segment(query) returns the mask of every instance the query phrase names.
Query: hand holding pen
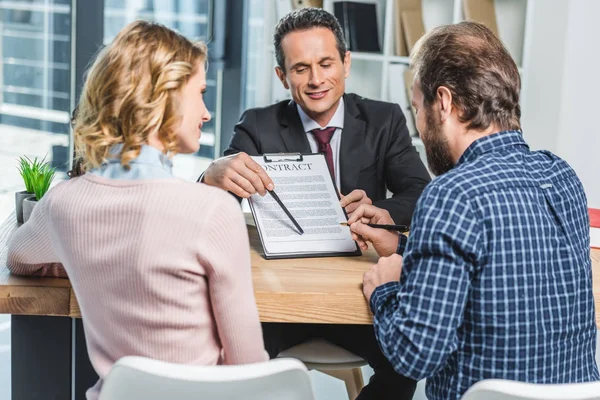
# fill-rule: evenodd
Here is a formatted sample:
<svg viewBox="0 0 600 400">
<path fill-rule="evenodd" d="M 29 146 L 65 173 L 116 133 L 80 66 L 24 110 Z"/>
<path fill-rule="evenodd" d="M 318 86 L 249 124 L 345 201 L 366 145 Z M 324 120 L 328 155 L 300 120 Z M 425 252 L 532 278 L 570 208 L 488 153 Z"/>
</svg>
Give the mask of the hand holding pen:
<svg viewBox="0 0 600 400">
<path fill-rule="evenodd" d="M 399 232 L 400 233 L 405 233 L 409 232 L 410 228 L 408 225 L 401 225 L 385 224 L 381 224 L 368 223 L 364 224 L 372 228 L 385 229 L 389 231 Z M 350 226 L 351 224 L 347 222 L 341 222 L 340 225 L 345 226 Z"/>
<path fill-rule="evenodd" d="M 395 254 L 398 246 L 399 238 L 399 231 L 405 228 L 405 226 L 399 226 L 394 230 L 390 229 L 390 226 L 395 225 L 388 211 L 371 205 L 360 205 L 352 214 L 348 221 L 353 238 L 358 244 L 363 251 L 368 249 L 368 242 L 372 244 L 378 254 L 383 257 Z M 389 227 L 383 229 L 370 226 L 367 224 L 386 225 Z"/>
</svg>

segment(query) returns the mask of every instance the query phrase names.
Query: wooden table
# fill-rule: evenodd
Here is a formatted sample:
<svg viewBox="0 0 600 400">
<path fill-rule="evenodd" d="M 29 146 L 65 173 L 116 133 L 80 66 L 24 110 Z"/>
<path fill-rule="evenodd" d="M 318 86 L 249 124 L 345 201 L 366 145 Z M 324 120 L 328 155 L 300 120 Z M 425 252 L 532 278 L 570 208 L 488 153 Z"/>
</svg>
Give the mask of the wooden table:
<svg viewBox="0 0 600 400">
<path fill-rule="evenodd" d="M 13 314 L 11 329 L 12 345 L 12 398 L 22 400 L 39 398 L 63 400 L 71 397 L 71 381 L 77 398 L 84 398 L 83 392 L 94 383 L 97 377 L 88 360 L 85 345 L 80 311 L 70 283 L 67 279 L 42 278 L 25 278 L 10 275 L 6 267 L 7 239 L 17 226 L 14 214 L 0 226 L 0 313 Z M 274 322 L 370 324 L 373 318 L 361 291 L 362 274 L 377 260 L 377 256 L 372 250 L 359 257 L 270 260 L 262 259 L 259 239 L 254 227 L 249 228 L 254 289 L 261 322 Z M 600 328 L 600 250 L 592 250 L 594 289 L 596 304 L 596 322 Z"/>
<path fill-rule="evenodd" d="M 253 283 L 261 321 L 270 322 L 368 324 L 372 323 L 372 316 L 362 293 L 362 276 L 377 260 L 377 254 L 371 250 L 358 257 L 311 258 L 279 260 L 265 260 L 262 256 L 262 250 L 255 227 L 249 226 Z M 81 313 L 71 285 L 68 279 L 19 277 L 11 275 L 6 267 L 7 239 L 17 226 L 14 214 L 0 228 L 0 312 L 17 315 L 60 316 L 75 318 L 81 318 Z"/>
</svg>

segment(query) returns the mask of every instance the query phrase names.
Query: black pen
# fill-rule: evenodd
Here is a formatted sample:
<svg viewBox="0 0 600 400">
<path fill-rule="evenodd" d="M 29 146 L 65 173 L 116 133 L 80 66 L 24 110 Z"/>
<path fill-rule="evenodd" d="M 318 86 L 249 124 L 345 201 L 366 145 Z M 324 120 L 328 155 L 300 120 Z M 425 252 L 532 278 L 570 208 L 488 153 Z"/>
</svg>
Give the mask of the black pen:
<svg viewBox="0 0 600 400">
<path fill-rule="evenodd" d="M 288 210 L 284 205 L 280 199 L 273 190 L 267 190 L 267 191 L 275 200 L 290 219 L 291 221 L 296 227 L 300 233 L 301 235 L 305 232 L 303 230 Z"/>
<path fill-rule="evenodd" d="M 411 228 L 407 225 L 400 225 L 378 224 L 374 224 L 368 223 L 364 225 L 366 225 L 373 228 L 378 228 L 383 229 L 400 232 L 403 233 L 408 232 Z M 347 226 L 351 226 L 346 222 L 341 222 L 340 225 Z"/>
</svg>

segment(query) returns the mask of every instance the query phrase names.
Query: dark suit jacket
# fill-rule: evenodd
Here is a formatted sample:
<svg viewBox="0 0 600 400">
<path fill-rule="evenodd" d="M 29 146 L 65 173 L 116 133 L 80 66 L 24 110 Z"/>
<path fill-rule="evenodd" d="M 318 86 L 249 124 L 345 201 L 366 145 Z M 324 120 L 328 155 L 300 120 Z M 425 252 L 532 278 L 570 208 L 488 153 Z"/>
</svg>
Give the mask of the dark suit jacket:
<svg viewBox="0 0 600 400">
<path fill-rule="evenodd" d="M 412 143 L 406 124 L 406 120 L 399 106 L 395 104 L 366 99 L 354 94 L 344 94 L 345 109 L 344 126 L 341 137 L 339 160 L 341 194 L 347 194 L 356 189 L 363 189 L 376 206 L 387 209 L 397 224 L 409 224 L 417 199 L 431 178 Z M 246 110 L 235 128 L 235 133 L 225 155 L 245 152 L 253 156 L 269 153 L 290 152 L 312 153 L 294 101 L 284 101 L 267 107 Z M 386 200 L 386 187 L 394 195 Z"/>
</svg>

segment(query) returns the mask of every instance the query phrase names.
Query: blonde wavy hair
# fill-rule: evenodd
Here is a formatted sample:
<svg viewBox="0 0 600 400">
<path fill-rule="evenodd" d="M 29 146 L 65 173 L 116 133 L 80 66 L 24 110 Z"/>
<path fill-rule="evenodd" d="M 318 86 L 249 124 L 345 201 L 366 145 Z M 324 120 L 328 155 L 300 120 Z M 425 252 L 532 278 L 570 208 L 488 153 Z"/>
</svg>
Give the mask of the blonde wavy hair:
<svg viewBox="0 0 600 400">
<path fill-rule="evenodd" d="M 84 169 L 97 168 L 106 160 L 113 145 L 121 144 L 120 161 L 124 168 L 129 169 L 129 163 L 139 155 L 142 144 L 146 143 L 149 136 L 155 133 L 169 155 L 177 153 L 176 133 L 182 118 L 179 112 L 179 92 L 198 68 L 204 68 L 207 57 L 206 45 L 201 42 L 193 43 L 181 35 L 159 24 L 145 21 L 136 21 L 123 28 L 111 43 L 100 51 L 93 65 L 89 68 L 78 106 L 73 119 L 74 140 L 77 157 L 82 160 Z"/>
</svg>

